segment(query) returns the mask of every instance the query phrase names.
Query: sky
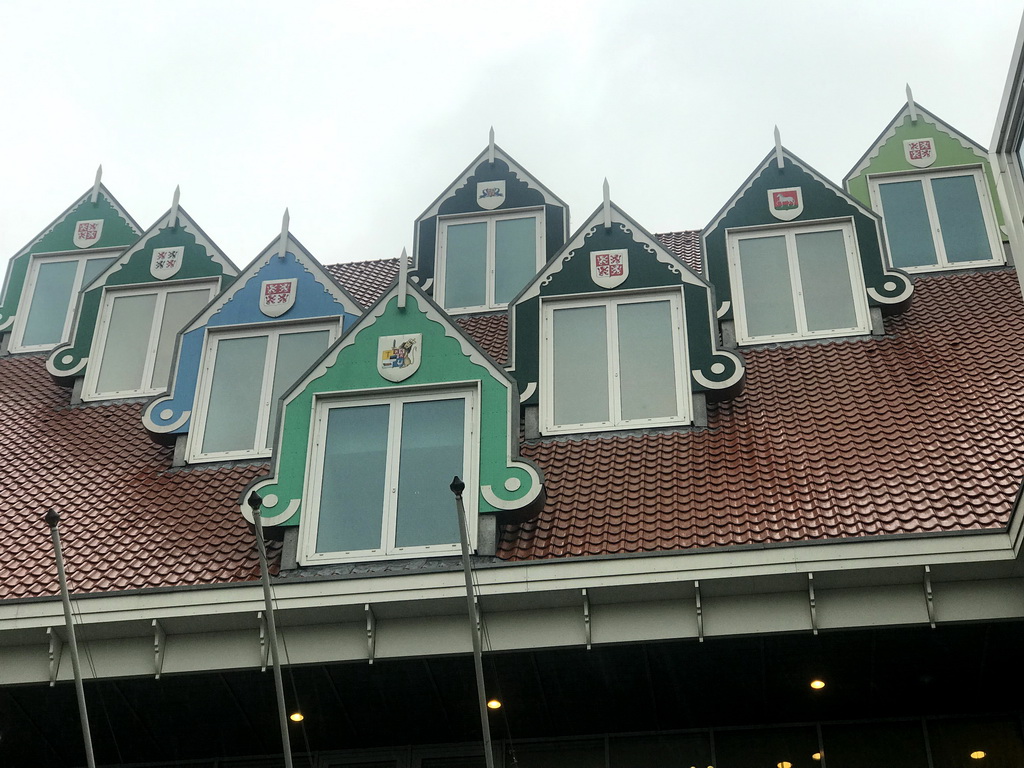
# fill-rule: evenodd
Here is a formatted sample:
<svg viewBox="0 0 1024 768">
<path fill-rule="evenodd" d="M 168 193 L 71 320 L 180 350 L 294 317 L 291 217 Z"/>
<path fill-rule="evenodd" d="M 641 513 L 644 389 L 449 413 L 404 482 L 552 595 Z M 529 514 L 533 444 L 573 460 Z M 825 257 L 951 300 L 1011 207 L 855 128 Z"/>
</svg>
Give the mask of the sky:
<svg viewBox="0 0 1024 768">
<path fill-rule="evenodd" d="M 103 183 L 145 230 L 169 209 L 176 184 L 181 186 L 181 205 L 240 268 L 280 233 L 283 210 L 289 208 L 292 233 L 323 263 L 395 257 L 412 246 L 413 222 L 485 147 L 492 125 L 498 144 L 569 206 L 573 230 L 599 206 L 605 177 L 615 202 L 650 232 L 700 228 L 709 221 L 771 148 L 776 124 L 788 149 L 838 184 L 904 103 L 908 81 L 917 102 L 983 145 L 989 146 L 1022 12 L 1020 1 L 882 0 L 839 1 L 691 0 L 344 1 L 48 2 L 6 0 L 0 7 L 0 143 L 0 265 L 92 186 L 96 168 L 103 164 Z"/>
</svg>

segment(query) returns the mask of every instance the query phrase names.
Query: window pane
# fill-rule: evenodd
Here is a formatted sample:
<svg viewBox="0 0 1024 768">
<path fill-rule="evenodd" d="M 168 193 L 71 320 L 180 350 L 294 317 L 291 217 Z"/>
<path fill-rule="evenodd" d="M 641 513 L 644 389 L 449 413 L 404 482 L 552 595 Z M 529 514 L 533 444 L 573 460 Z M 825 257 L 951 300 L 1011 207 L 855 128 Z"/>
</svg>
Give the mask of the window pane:
<svg viewBox="0 0 1024 768">
<path fill-rule="evenodd" d="M 446 228 L 445 281 L 444 297 L 446 309 L 485 305 L 486 301 L 486 291 L 487 261 L 486 257 L 487 239 L 487 222 L 475 222 L 466 224 L 451 225 Z"/>
<path fill-rule="evenodd" d="M 889 722 L 823 726 L 822 741 L 829 768 L 921 768 L 928 768 L 924 730 L 920 721 Z"/>
<path fill-rule="evenodd" d="M 283 334 L 279 337 L 271 396 L 267 443 L 273 435 L 277 411 L 278 401 L 287 389 L 321 356 L 328 346 L 330 333 L 326 330 Z"/>
<path fill-rule="evenodd" d="M 216 347 L 216 356 L 202 446 L 203 453 L 254 449 L 267 341 L 267 336 L 251 337 L 219 340 Z"/>
<path fill-rule="evenodd" d="M 804 309 L 808 330 L 817 331 L 856 327 L 857 318 L 847 253 L 842 230 L 826 231 L 797 234 L 795 238 Z"/>
<path fill-rule="evenodd" d="M 88 259 L 83 273 L 83 280 L 80 288 L 86 287 L 116 259 L 116 256 L 111 256 L 92 259 Z"/>
<path fill-rule="evenodd" d="M 112 303 L 97 387 L 98 393 L 108 393 L 141 390 L 157 296 L 152 294 L 115 297 Z"/>
<path fill-rule="evenodd" d="M 621 304 L 617 307 L 621 412 L 623 420 L 678 416 L 675 351 L 672 330 L 673 321 L 670 301 Z"/>
<path fill-rule="evenodd" d="M 812 727 L 779 727 L 773 728 L 742 730 L 715 730 L 716 768 L 751 768 L 755 766 L 771 767 L 788 761 L 794 768 L 805 768 L 819 764 L 810 757 L 819 751 L 816 730 Z"/>
<path fill-rule="evenodd" d="M 1018 768 L 1024 764 L 1024 741 L 1021 737 L 1021 723 L 1015 718 L 996 717 L 983 719 L 957 720 L 928 720 L 928 734 L 934 768 L 959 768 L 982 765 L 986 768 Z M 973 759 L 969 756 L 975 752 L 984 752 L 986 757 Z"/>
<path fill-rule="evenodd" d="M 67 317 L 73 297 L 74 284 L 78 266 L 77 261 L 61 261 L 59 262 L 40 262 L 38 266 L 36 282 L 22 337 L 22 346 L 55 345 L 61 343 Z"/>
<path fill-rule="evenodd" d="M 385 490 L 389 406 L 385 405 L 365 406 L 330 409 L 324 449 L 324 459 L 316 552 L 354 551 L 380 548 Z"/>
<path fill-rule="evenodd" d="M 942 240 L 947 261 L 951 263 L 970 261 L 989 260 L 993 258 L 974 175 L 965 175 L 932 179 L 932 190 L 942 235 Z"/>
<path fill-rule="evenodd" d="M 494 302 L 500 304 L 508 304 L 537 272 L 537 219 L 533 217 L 519 219 L 499 220 L 495 223 L 495 273 Z"/>
<path fill-rule="evenodd" d="M 153 375 L 151 381 L 154 388 L 165 388 L 168 382 L 176 335 L 205 305 L 209 299 L 209 292 L 205 290 L 194 290 L 168 293 L 164 307 L 163 318 L 159 333 L 156 358 Z"/>
<path fill-rule="evenodd" d="M 454 476 L 464 477 L 464 449 L 465 401 L 460 399 L 404 403 L 403 410 L 399 473 L 398 508 L 396 524 L 396 546 L 401 547 L 457 543 L 460 538 L 453 497 L 449 487 Z"/>
<path fill-rule="evenodd" d="M 894 267 L 916 267 L 936 264 L 937 260 L 921 180 L 879 184 L 885 228 L 889 244 L 891 259 Z"/>
<path fill-rule="evenodd" d="M 795 333 L 797 328 L 793 302 L 791 280 L 784 235 L 769 237 L 747 238 L 739 240 L 740 271 L 743 289 L 744 305 L 748 336 L 758 336 Z"/>
<path fill-rule="evenodd" d="M 582 424 L 609 421 L 608 345 L 605 307 L 598 306 L 561 309 L 553 311 L 552 345 L 553 351 L 553 385 L 554 423 L 560 425 Z"/>
</svg>

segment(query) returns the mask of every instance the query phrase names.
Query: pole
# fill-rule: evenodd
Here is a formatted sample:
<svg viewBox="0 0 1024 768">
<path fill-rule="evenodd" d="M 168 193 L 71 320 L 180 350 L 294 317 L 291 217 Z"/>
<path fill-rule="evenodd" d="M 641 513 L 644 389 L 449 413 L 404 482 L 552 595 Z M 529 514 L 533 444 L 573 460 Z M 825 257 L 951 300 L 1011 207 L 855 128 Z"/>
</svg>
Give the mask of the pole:
<svg viewBox="0 0 1024 768">
<path fill-rule="evenodd" d="M 486 693 L 482 662 L 482 651 L 478 621 L 477 607 L 472 582 L 467 525 L 465 517 L 465 509 L 462 495 L 466 484 L 456 475 L 449 487 L 455 495 L 460 534 L 463 568 L 465 577 L 469 618 L 473 647 L 474 662 L 486 765 L 486 768 L 494 768 L 492 745 L 486 701 Z"/>
<path fill-rule="evenodd" d="M 280 662 L 277 631 L 272 600 L 270 578 L 260 510 L 262 499 L 254 490 L 247 500 L 252 512 L 259 555 L 265 604 L 265 615 L 267 619 L 279 717 L 279 721 L 285 762 L 285 768 L 293 768 L 292 757 Z"/>
<path fill-rule="evenodd" d="M 65 623 L 71 654 L 75 685 L 87 764 L 88 768 L 96 768 L 89 722 L 76 637 L 72 616 L 71 604 L 67 584 L 58 529 L 60 515 L 52 509 L 45 514 L 45 521 L 50 528 L 64 613 Z"/>
</svg>

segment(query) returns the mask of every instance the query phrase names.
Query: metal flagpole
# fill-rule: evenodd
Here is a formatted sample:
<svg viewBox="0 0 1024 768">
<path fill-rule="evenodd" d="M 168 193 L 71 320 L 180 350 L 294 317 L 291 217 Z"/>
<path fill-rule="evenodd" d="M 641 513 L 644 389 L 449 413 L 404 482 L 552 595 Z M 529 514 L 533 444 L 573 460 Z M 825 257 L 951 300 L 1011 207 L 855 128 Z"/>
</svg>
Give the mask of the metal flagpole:
<svg viewBox="0 0 1024 768">
<path fill-rule="evenodd" d="M 94 755 L 78 650 L 72 615 L 71 603 L 68 591 L 58 528 L 60 516 L 56 511 L 51 509 L 45 514 L 45 521 L 50 529 L 55 556 L 58 577 L 71 656 L 87 764 L 88 768 L 95 768 L 95 759 Z"/>
<path fill-rule="evenodd" d="M 280 663 L 277 631 L 271 593 L 270 577 L 263 533 L 260 509 L 262 499 L 254 490 L 246 500 L 252 512 L 259 555 L 267 621 L 275 683 L 281 735 L 285 761 L 285 768 L 293 768 L 292 756 Z"/>
<path fill-rule="evenodd" d="M 478 694 L 478 699 L 485 754 L 486 768 L 494 768 L 494 763 L 488 714 L 486 704 L 486 693 L 482 662 L 482 650 L 478 623 L 479 619 L 472 582 L 467 525 L 465 517 L 465 509 L 462 495 L 466 484 L 456 475 L 449 486 L 456 498 L 456 507 L 459 523 L 463 568 L 465 577 L 468 607 Z"/>
</svg>

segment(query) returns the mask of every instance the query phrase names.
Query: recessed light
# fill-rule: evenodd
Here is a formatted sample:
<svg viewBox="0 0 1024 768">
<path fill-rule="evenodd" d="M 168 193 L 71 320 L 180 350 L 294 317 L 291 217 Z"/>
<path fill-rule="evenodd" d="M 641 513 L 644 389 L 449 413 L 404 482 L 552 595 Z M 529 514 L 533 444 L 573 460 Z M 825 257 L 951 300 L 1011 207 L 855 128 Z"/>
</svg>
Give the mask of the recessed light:
<svg viewBox="0 0 1024 768">
<path fill-rule="evenodd" d="M 820 761 L 822 757 L 821 752 L 817 752 L 812 754 L 812 759 L 816 761 Z"/>
<path fill-rule="evenodd" d="M 819 690 L 825 688 L 825 682 L 819 679 L 811 680 L 810 686 L 812 689 Z"/>
<path fill-rule="evenodd" d="M 502 703 L 496 699 L 492 699 L 487 702 L 487 707 L 493 710 L 496 710 L 502 707 Z"/>
<path fill-rule="evenodd" d="M 777 762 L 776 768 L 792 768 L 792 763 L 788 761 L 782 761 L 778 763 Z"/>
<path fill-rule="evenodd" d="M 300 712 L 293 712 L 289 717 L 290 720 L 294 722 L 300 722 L 304 719 L 304 715 Z"/>
<path fill-rule="evenodd" d="M 985 751 L 979 750 L 971 752 L 970 757 L 973 759 L 980 760 L 987 756 Z"/>
</svg>

